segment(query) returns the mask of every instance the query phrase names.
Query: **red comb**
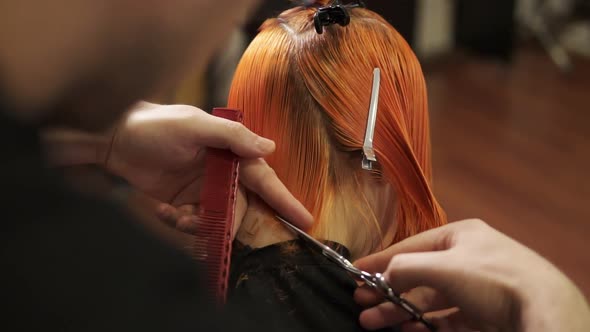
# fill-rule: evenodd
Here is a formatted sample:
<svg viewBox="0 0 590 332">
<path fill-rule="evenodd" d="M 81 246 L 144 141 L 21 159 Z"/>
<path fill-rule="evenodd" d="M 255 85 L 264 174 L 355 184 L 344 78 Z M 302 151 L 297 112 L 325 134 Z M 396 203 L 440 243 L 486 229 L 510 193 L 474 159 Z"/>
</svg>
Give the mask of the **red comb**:
<svg viewBox="0 0 590 332">
<path fill-rule="evenodd" d="M 230 262 L 231 248 L 231 237 L 233 229 L 235 204 L 238 185 L 238 168 L 239 160 L 237 156 L 229 150 L 208 148 L 205 157 L 204 183 L 201 190 L 197 222 L 197 231 L 194 250 L 195 258 L 200 262 L 205 271 L 205 284 L 210 300 L 220 304 L 225 304 Z M 220 108 L 214 108 L 212 115 L 238 122 L 242 122 L 242 114 L 239 110 Z"/>
</svg>

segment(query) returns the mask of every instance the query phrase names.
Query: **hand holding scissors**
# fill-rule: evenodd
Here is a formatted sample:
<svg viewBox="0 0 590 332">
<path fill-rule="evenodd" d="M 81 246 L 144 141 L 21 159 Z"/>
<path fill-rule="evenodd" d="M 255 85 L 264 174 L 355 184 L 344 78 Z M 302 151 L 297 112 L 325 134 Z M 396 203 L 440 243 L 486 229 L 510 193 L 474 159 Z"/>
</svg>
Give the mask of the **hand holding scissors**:
<svg viewBox="0 0 590 332">
<path fill-rule="evenodd" d="M 320 250 L 323 255 L 350 273 L 356 278 L 363 281 L 369 286 L 378 290 L 386 299 L 399 306 L 411 316 L 413 320 L 421 322 L 431 331 L 436 331 L 436 327 L 424 318 L 420 310 L 415 306 L 394 292 L 392 288 L 388 284 L 383 275 L 379 273 L 374 274 L 358 269 L 347 259 L 328 246 L 320 242 L 286 220 L 278 216 L 275 217 L 292 231 L 311 245 Z"/>
</svg>

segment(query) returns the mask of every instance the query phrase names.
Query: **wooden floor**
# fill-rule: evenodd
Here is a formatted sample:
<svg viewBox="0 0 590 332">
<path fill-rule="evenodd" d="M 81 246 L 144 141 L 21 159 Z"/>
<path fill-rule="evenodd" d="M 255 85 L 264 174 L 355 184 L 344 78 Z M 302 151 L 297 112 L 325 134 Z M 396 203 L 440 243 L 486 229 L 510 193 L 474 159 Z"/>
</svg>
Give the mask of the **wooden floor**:
<svg viewBox="0 0 590 332">
<path fill-rule="evenodd" d="M 568 76 L 561 75 L 541 50 L 527 48 L 518 51 L 513 64 L 501 64 L 460 55 L 449 62 L 426 69 L 430 100 L 434 165 L 435 171 L 435 190 L 451 220 L 478 217 L 536 250 L 563 269 L 590 298 L 590 60 L 576 59 L 577 68 Z"/>
</svg>

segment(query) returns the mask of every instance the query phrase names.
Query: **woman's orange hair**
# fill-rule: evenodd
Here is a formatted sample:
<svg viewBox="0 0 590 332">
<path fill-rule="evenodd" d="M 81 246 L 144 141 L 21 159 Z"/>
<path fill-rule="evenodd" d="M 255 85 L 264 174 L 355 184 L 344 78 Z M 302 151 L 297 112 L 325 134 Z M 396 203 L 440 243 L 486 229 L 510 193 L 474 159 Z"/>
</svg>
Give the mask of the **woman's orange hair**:
<svg viewBox="0 0 590 332">
<path fill-rule="evenodd" d="M 340 242 L 350 249 L 354 257 L 362 256 L 417 233 L 444 224 L 446 217 L 431 191 L 431 166 L 426 86 L 420 65 L 408 44 L 382 17 L 366 9 L 350 9 L 351 20 L 348 26 L 330 26 L 320 35 L 313 28 L 313 16 L 317 8 L 296 7 L 285 12 L 275 19 L 267 20 L 245 53 L 237 69 L 231 89 L 228 106 L 244 111 L 244 124 L 255 132 L 276 141 L 277 151 L 266 160 L 287 187 L 311 212 L 317 221 L 311 233 L 316 237 Z M 371 173 L 361 169 L 362 150 L 370 100 L 373 68 L 381 68 L 381 87 L 374 141 L 378 170 Z"/>
</svg>

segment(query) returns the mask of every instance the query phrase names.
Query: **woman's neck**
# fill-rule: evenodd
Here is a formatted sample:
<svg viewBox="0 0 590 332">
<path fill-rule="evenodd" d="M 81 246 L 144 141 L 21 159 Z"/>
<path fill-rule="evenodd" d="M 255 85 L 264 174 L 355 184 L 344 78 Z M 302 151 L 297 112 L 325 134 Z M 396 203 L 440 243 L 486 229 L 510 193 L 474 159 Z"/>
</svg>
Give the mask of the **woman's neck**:
<svg viewBox="0 0 590 332">
<path fill-rule="evenodd" d="M 291 240 L 297 237 L 275 218 L 275 214 L 270 208 L 260 201 L 258 197 L 250 195 L 248 199 L 248 207 L 240 228 L 237 233 L 236 238 L 238 241 L 253 248 L 260 248 L 277 243 Z"/>
<path fill-rule="evenodd" d="M 311 235 L 321 240 L 327 240 L 337 242 L 349 249 L 354 259 L 362 257 L 391 243 L 396 231 L 396 225 L 393 221 L 395 216 L 394 196 L 389 185 L 374 185 L 369 188 L 364 188 L 367 196 L 356 194 L 360 197 L 364 197 L 365 204 L 360 214 L 357 205 L 351 203 L 351 197 L 339 197 L 329 204 L 332 208 L 322 215 L 323 223 L 317 220 Z M 255 195 L 250 194 L 248 198 L 248 207 L 236 236 L 238 241 L 255 249 L 286 241 L 292 240 L 297 237 L 275 218 L 275 212 L 271 209 Z M 370 223 L 373 218 L 378 224 Z"/>
</svg>

